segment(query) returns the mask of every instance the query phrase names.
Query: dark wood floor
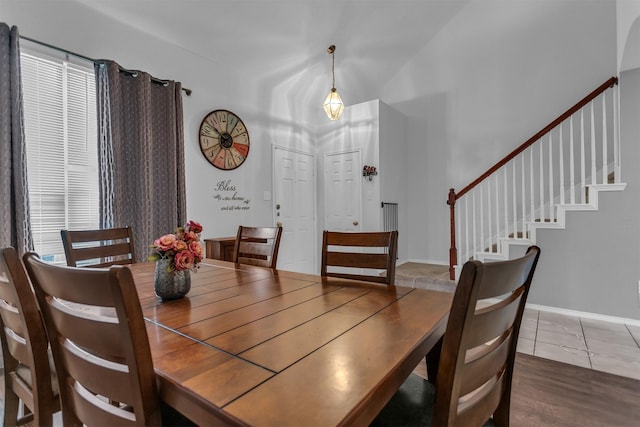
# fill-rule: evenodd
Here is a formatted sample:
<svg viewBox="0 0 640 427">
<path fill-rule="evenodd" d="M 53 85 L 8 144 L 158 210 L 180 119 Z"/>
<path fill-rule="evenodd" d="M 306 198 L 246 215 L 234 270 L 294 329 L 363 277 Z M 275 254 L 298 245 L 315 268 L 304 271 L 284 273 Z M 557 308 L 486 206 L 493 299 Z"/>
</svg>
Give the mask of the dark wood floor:
<svg viewBox="0 0 640 427">
<path fill-rule="evenodd" d="M 551 426 L 556 427 L 609 427 L 640 427 L 640 381 L 550 360 L 518 353 L 514 373 L 510 422 L 513 427 Z M 426 368 L 422 364 L 414 371 L 423 377 L 426 373 Z"/>
</svg>

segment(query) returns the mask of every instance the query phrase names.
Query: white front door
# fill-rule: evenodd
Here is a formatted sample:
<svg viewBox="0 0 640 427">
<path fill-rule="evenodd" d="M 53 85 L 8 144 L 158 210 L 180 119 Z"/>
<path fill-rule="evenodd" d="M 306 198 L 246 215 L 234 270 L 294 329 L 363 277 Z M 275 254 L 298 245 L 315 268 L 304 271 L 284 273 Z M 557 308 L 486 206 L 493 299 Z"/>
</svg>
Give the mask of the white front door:
<svg viewBox="0 0 640 427">
<path fill-rule="evenodd" d="M 353 150 L 344 152 L 326 154 L 324 163 L 325 171 L 325 229 L 333 231 L 361 231 L 361 211 L 361 154 L 359 150 Z"/>
<path fill-rule="evenodd" d="M 283 232 L 279 251 L 277 269 L 314 274 L 316 272 L 315 209 L 315 190 L 314 155 L 294 151 L 279 147 L 274 147 L 273 153 L 274 187 L 274 217 L 277 223 L 282 224 Z"/>
</svg>

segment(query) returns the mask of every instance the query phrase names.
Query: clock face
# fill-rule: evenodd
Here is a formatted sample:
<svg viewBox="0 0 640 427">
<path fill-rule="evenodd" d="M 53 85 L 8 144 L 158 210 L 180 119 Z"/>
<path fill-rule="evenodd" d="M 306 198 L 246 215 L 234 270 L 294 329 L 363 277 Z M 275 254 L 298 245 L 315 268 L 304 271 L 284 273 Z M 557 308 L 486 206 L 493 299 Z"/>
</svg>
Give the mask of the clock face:
<svg viewBox="0 0 640 427">
<path fill-rule="evenodd" d="M 217 168 L 224 170 L 231 170 L 240 166 L 246 159 L 248 155 L 250 146 L 248 131 L 240 118 L 233 113 L 227 110 L 216 110 L 209 113 L 202 121 L 199 132 L 199 141 L 201 150 L 207 161 Z"/>
</svg>

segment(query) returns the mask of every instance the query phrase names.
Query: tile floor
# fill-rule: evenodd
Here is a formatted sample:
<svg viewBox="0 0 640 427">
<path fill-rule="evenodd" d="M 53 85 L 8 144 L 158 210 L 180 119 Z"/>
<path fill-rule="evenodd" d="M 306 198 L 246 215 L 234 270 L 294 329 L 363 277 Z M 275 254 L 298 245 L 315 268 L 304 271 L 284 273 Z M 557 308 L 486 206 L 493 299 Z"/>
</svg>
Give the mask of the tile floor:
<svg viewBox="0 0 640 427">
<path fill-rule="evenodd" d="M 521 326 L 518 345 L 519 352 L 619 375 L 640 380 L 640 326 L 628 325 L 589 319 L 530 309 L 526 309 Z"/>
<path fill-rule="evenodd" d="M 531 309 L 526 309 L 521 328 L 518 346 L 519 352 L 640 380 L 640 326 L 627 325 L 578 317 Z M 396 270 L 396 285 L 439 290 L 448 290 L 452 292 L 455 288 L 455 282 L 448 280 L 448 266 L 410 262 L 398 266 Z"/>
</svg>

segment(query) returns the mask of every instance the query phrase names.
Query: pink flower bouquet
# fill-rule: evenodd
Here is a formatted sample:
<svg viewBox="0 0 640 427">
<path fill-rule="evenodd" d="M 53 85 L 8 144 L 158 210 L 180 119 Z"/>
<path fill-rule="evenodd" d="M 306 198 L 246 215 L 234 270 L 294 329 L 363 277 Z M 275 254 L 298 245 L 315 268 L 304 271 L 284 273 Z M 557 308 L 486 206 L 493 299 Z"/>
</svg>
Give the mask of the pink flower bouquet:
<svg viewBox="0 0 640 427">
<path fill-rule="evenodd" d="M 176 271 L 189 270 L 196 271 L 199 263 L 204 257 L 204 253 L 200 239 L 200 234 L 204 228 L 197 222 L 191 220 L 183 227 L 178 227 L 173 234 L 167 234 L 160 237 L 155 240 L 152 246 L 156 250 L 153 254 L 149 256 L 149 260 L 154 261 L 162 259 L 169 259 L 170 261 L 168 268 L 169 271 Z"/>
</svg>

